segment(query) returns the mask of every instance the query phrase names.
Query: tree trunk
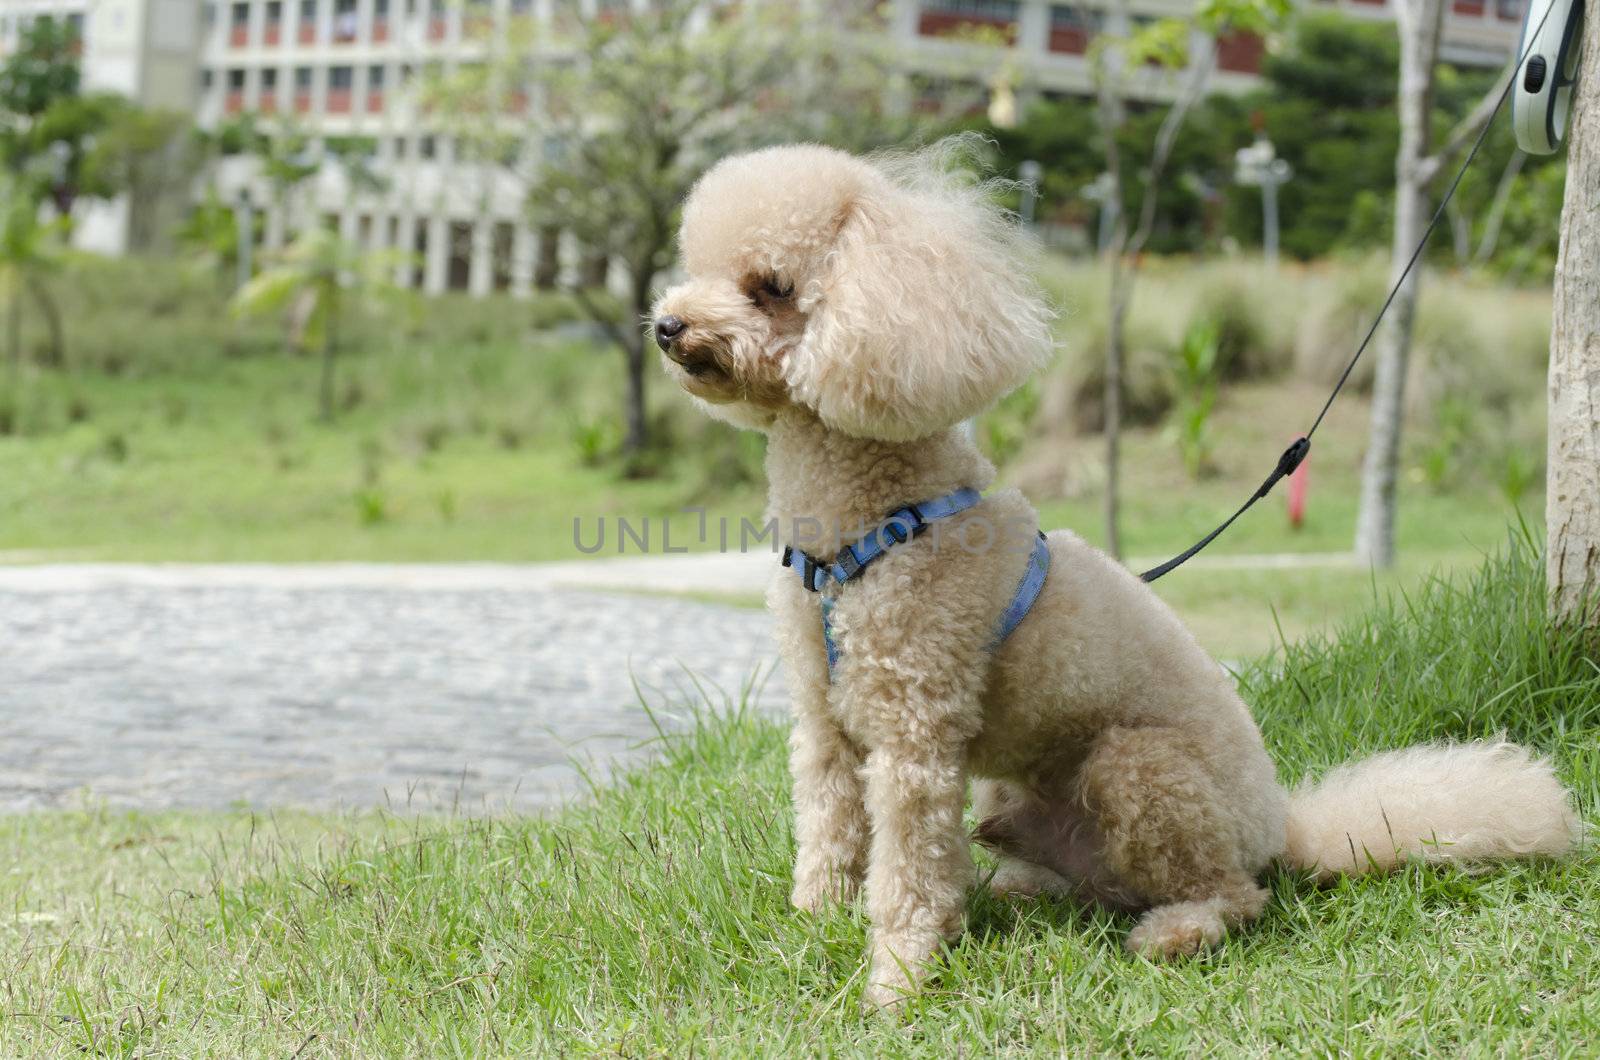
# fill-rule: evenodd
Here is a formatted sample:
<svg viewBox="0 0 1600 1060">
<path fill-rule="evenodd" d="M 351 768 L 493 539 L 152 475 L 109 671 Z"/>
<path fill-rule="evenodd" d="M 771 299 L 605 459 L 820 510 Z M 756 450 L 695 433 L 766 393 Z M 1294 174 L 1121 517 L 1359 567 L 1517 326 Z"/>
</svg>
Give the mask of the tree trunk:
<svg viewBox="0 0 1600 1060">
<path fill-rule="evenodd" d="M 332 422 L 335 416 L 335 362 L 337 354 L 339 315 L 341 309 L 337 292 L 329 295 L 328 317 L 323 345 L 319 392 L 319 402 L 321 418 L 325 422 Z"/>
<path fill-rule="evenodd" d="M 1364 462 L 1355 543 L 1356 552 L 1377 567 L 1391 567 L 1395 558 L 1396 487 L 1401 449 L 1405 388 L 1420 281 L 1420 267 L 1412 270 L 1401 284 L 1377 338 L 1377 359 L 1368 447 Z M 1403 0 L 1395 6 L 1400 38 L 1399 116 L 1400 138 L 1397 156 L 1391 283 L 1397 283 L 1426 226 L 1424 193 L 1429 144 L 1431 103 L 1443 8 L 1442 0 Z"/>
<path fill-rule="evenodd" d="M 1126 306 L 1122 260 L 1120 250 L 1109 258 L 1110 279 L 1109 312 L 1107 324 L 1104 405 L 1103 409 L 1106 449 L 1106 550 L 1113 559 L 1121 559 L 1120 524 L 1120 438 L 1122 401 L 1123 337 Z"/>
<path fill-rule="evenodd" d="M 1097 86 L 1097 119 L 1104 144 L 1107 180 L 1107 200 L 1103 205 L 1114 217 L 1105 256 L 1108 264 L 1108 290 L 1103 405 L 1106 470 L 1104 514 L 1107 552 L 1113 559 L 1121 559 L 1120 520 L 1120 443 L 1125 315 L 1133 276 L 1124 275 L 1124 255 L 1128 249 L 1129 233 L 1122 191 L 1122 168 L 1117 135 L 1127 116 L 1120 94 L 1121 53 L 1108 49 L 1097 56 L 1095 71 Z M 1117 12 L 1126 19 L 1126 4 Z M 1145 188 L 1147 198 L 1155 193 L 1152 187 Z"/>
<path fill-rule="evenodd" d="M 648 442 L 645 390 L 645 367 L 646 341 L 640 328 L 626 328 L 622 329 L 627 376 L 625 453 L 634 457 L 643 451 Z M 652 306 L 651 291 L 655 270 L 647 264 L 634 263 L 630 269 L 633 282 L 631 292 L 633 321 L 649 320 Z"/>
<path fill-rule="evenodd" d="M 8 308 L 8 338 L 9 356 L 14 374 L 20 377 L 22 358 L 22 298 L 20 277 L 13 276 Z"/>
<path fill-rule="evenodd" d="M 44 361 L 50 368 L 63 368 L 66 362 L 65 343 L 62 319 L 58 308 L 47 286 L 38 277 L 32 277 L 29 282 L 30 289 L 45 321 L 48 334 L 48 344 Z"/>
<path fill-rule="evenodd" d="M 1592 14 L 1585 21 L 1583 48 L 1571 126 L 1558 261 L 1555 276 L 1548 384 L 1547 568 L 1553 618 L 1600 626 L 1591 593 L 1600 582 L 1600 220 L 1595 211 L 1600 199 L 1600 18 Z"/>
<path fill-rule="evenodd" d="M 625 349 L 627 376 L 625 453 L 635 457 L 643 451 L 648 442 L 648 432 L 645 407 L 644 346 L 642 339 L 636 339 L 629 342 Z"/>
<path fill-rule="evenodd" d="M 1482 266 L 1491 259 L 1495 251 L 1512 190 L 1527 158 L 1527 154 L 1519 149 L 1514 151 L 1501 176 L 1491 205 L 1479 246 L 1473 258 L 1473 264 Z"/>
</svg>

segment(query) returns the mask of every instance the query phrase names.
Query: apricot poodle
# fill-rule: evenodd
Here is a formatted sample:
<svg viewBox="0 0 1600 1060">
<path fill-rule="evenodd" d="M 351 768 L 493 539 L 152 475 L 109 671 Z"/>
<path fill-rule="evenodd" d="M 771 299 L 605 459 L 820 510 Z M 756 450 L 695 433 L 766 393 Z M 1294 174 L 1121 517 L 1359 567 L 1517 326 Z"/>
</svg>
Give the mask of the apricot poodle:
<svg viewBox="0 0 1600 1060">
<path fill-rule="evenodd" d="M 654 328 L 668 374 L 712 416 L 767 434 L 769 505 L 792 569 L 777 572 L 769 592 L 795 715 L 791 757 L 797 848 L 791 901 L 805 911 L 864 892 L 871 928 L 867 1000 L 890 1007 L 919 984 L 943 942 L 959 934 L 974 866 L 962 812 L 973 778 L 980 840 L 1000 856 L 991 887 L 1006 894 L 1068 893 L 1140 913 L 1126 945 L 1152 958 L 1191 954 L 1259 915 L 1269 894 L 1257 880 L 1274 861 L 1328 875 L 1386 869 L 1407 858 L 1470 861 L 1565 852 L 1581 832 L 1569 799 L 1547 763 L 1508 743 L 1420 746 L 1337 768 L 1317 785 L 1287 793 L 1235 686 L 1161 600 L 1133 574 L 1068 531 L 1052 531 L 1035 553 L 1037 513 L 1016 489 L 985 490 L 995 475 L 961 424 L 1028 378 L 1051 354 L 1052 313 L 1033 280 L 1032 246 L 983 184 L 954 176 L 949 142 L 916 153 L 863 159 L 818 146 L 783 146 L 726 159 L 703 176 L 686 203 L 679 245 L 687 279 L 660 298 Z M 877 529 L 892 512 L 907 526 Z"/>
</svg>

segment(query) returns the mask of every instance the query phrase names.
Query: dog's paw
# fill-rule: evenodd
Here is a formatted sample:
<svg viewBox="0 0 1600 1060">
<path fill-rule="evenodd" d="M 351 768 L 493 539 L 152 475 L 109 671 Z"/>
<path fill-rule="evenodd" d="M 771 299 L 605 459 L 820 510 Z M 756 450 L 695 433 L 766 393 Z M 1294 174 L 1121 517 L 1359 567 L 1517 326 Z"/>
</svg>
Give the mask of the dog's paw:
<svg viewBox="0 0 1600 1060">
<path fill-rule="evenodd" d="M 1005 899 L 1035 899 L 1044 894 L 1067 895 L 1072 894 L 1072 887 L 1063 877 L 1048 869 L 1012 858 L 1004 858 L 989 881 L 989 889 L 995 897 Z"/>
<path fill-rule="evenodd" d="M 848 905 L 855 900 L 860 884 L 848 875 L 838 874 L 819 874 L 797 879 L 791 892 L 791 904 L 800 911 L 815 914 L 831 906 Z"/>
<path fill-rule="evenodd" d="M 910 993 L 910 983 L 895 984 L 886 982 L 870 981 L 865 988 L 863 999 L 869 1008 L 887 1016 L 898 1015 L 903 1011 Z"/>
<path fill-rule="evenodd" d="M 1146 912 L 1127 937 L 1126 945 L 1129 950 L 1144 957 L 1155 959 L 1188 957 L 1221 941 L 1225 928 L 1222 918 L 1210 902 L 1188 902 L 1158 907 Z"/>
<path fill-rule="evenodd" d="M 943 940 L 940 934 L 923 931 L 912 931 L 877 937 L 874 942 L 864 997 L 869 1005 L 883 1012 L 898 1012 L 909 998 L 918 992 L 926 980 L 934 973 Z"/>
</svg>

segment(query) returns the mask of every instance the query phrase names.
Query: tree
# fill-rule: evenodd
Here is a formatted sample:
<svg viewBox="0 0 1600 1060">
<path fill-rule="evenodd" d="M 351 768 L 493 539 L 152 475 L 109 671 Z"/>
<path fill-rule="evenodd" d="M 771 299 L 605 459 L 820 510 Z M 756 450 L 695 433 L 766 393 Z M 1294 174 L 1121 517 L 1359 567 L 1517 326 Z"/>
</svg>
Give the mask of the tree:
<svg viewBox="0 0 1600 1060">
<path fill-rule="evenodd" d="M 44 318 L 49 336 L 45 363 L 59 367 L 65 360 L 63 329 L 60 314 L 46 280 L 58 267 L 58 238 L 63 222 L 44 223 L 40 220 L 37 199 L 14 178 L 6 178 L 0 185 L 0 295 L 6 316 L 8 353 L 13 373 L 20 370 L 22 359 L 22 327 L 24 302 L 31 301 Z"/>
<path fill-rule="evenodd" d="M 1395 162 L 1395 191 L 1390 282 L 1399 286 L 1377 337 L 1377 357 L 1368 445 L 1363 467 L 1355 551 L 1378 567 L 1392 566 L 1395 557 L 1394 530 L 1405 386 L 1421 276 L 1421 269 L 1407 266 L 1425 230 L 1428 187 L 1492 116 L 1501 85 L 1497 83 L 1434 151 L 1431 130 L 1437 67 L 1445 0 L 1397 0 L 1395 7 L 1400 44 L 1398 109 L 1400 136 Z"/>
<path fill-rule="evenodd" d="M 201 201 L 195 204 L 175 232 L 177 242 L 191 252 L 198 274 L 210 275 L 225 289 L 234 286 L 240 251 L 240 223 L 236 207 L 223 201 L 214 187 L 208 189 Z M 259 237 L 261 226 L 260 214 L 254 214 L 252 221 L 255 236 Z"/>
<path fill-rule="evenodd" d="M 363 252 L 324 228 L 312 227 L 302 234 L 269 266 L 236 293 L 232 306 L 236 315 L 255 315 L 289 309 L 290 344 L 320 353 L 319 414 L 324 421 L 331 421 L 335 415 L 334 376 L 347 297 L 377 297 L 393 289 L 390 280 L 404 255 L 387 252 Z"/>
<path fill-rule="evenodd" d="M 23 175 L 38 195 L 48 191 L 60 216 L 68 216 L 79 190 L 84 153 L 119 100 L 108 94 L 82 95 L 77 33 L 68 22 L 47 16 L 34 18 L 22 28 L 16 49 L 0 65 L 0 153 L 10 173 Z"/>
<path fill-rule="evenodd" d="M 1567 177 L 1555 287 L 1549 369 L 1547 524 L 1547 569 L 1554 617 L 1600 627 L 1600 616 L 1593 608 L 1595 590 L 1600 587 L 1600 220 L 1595 217 L 1595 204 L 1600 201 L 1600 17 L 1586 17 L 1568 153 Z"/>
<path fill-rule="evenodd" d="M 320 171 L 321 163 L 311 151 L 310 137 L 287 115 L 267 125 L 260 124 L 253 115 L 244 114 L 226 123 L 212 136 L 211 151 L 219 156 L 248 155 L 256 159 L 260 175 L 268 185 L 271 208 L 265 221 L 265 242 L 269 249 L 280 249 L 292 213 L 296 191 Z M 353 182 L 363 180 L 368 170 L 364 159 L 353 174 Z"/>
<path fill-rule="evenodd" d="M 60 98 L 76 96 L 80 91 L 81 73 L 78 57 L 80 42 L 77 32 L 69 22 L 48 15 L 30 19 L 22 26 L 16 48 L 0 67 L 0 111 L 35 119 Z"/>
<path fill-rule="evenodd" d="M 1113 557 L 1120 557 L 1120 439 L 1125 321 L 1144 249 L 1154 229 L 1161 183 L 1180 129 L 1205 91 L 1216 64 L 1216 35 L 1228 31 L 1263 31 L 1287 10 L 1286 0 L 1205 0 L 1191 19 L 1161 19 L 1126 37 L 1104 35 L 1090 48 L 1099 105 L 1097 111 L 1106 160 L 1110 195 L 1106 205 L 1114 219 L 1107 255 L 1109 271 L 1104 410 L 1106 448 L 1106 548 Z M 1169 68 L 1188 67 L 1177 95 L 1164 114 L 1142 172 L 1144 187 L 1136 226 L 1130 230 L 1124 205 L 1126 170 L 1117 138 L 1128 113 L 1128 69 L 1153 62 Z M 1130 23 L 1125 0 L 1116 12 L 1124 24 Z M 1191 34 L 1200 36 L 1199 48 L 1189 48 Z"/>
<path fill-rule="evenodd" d="M 125 189 L 107 183 L 108 173 L 89 173 L 89 156 L 98 140 L 130 106 L 124 98 L 110 93 L 60 97 L 36 119 L 18 146 L 27 159 L 23 165 L 36 173 L 40 184 L 45 187 L 58 215 L 69 218 L 78 197 L 112 198 Z"/>
<path fill-rule="evenodd" d="M 149 250 L 171 233 L 182 214 L 189 183 L 202 163 L 201 143 L 193 134 L 191 118 L 179 112 L 145 109 L 126 101 L 119 101 L 83 159 L 83 181 L 101 196 L 124 194 L 129 198 L 129 248 L 135 250 Z"/>
<path fill-rule="evenodd" d="M 804 139 L 850 146 L 875 145 L 912 124 L 885 103 L 885 62 L 857 35 L 844 32 L 852 17 L 810 9 L 805 15 L 776 5 L 747 5 L 709 11 L 694 0 L 667 0 L 645 8 L 585 17 L 576 2 L 559 6 L 545 40 L 511 46 L 502 60 L 506 75 L 486 80 L 485 87 L 531 100 L 524 132 L 536 155 L 529 206 L 534 224 L 567 230 L 590 255 L 601 255 L 620 266 L 625 278 L 621 309 L 579 284 L 573 295 L 623 354 L 625 374 L 625 453 L 635 458 L 649 442 L 645 398 L 647 342 L 642 323 L 650 311 L 658 276 L 670 265 L 680 205 L 699 173 L 724 154 L 784 140 Z M 571 61 L 549 61 L 550 49 L 571 55 Z"/>
</svg>

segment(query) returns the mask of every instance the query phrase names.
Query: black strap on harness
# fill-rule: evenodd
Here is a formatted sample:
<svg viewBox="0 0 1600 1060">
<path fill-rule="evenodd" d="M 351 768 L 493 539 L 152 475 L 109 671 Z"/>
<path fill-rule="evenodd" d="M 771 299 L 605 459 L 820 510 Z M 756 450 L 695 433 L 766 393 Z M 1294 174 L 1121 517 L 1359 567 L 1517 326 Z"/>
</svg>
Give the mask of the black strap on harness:
<svg viewBox="0 0 1600 1060">
<path fill-rule="evenodd" d="M 1313 436 L 1367 348 L 1402 286 L 1418 262 L 1426 246 L 1515 84 L 1527 55 L 1526 50 L 1519 58 L 1489 117 L 1484 123 L 1466 158 L 1432 216 L 1415 250 L 1391 288 L 1375 319 L 1351 359 L 1346 366 L 1310 429 L 1282 453 L 1275 468 L 1258 489 L 1226 520 L 1182 553 L 1141 574 L 1142 581 L 1152 582 L 1182 565 L 1205 548 L 1259 500 L 1266 496 L 1281 479 L 1293 473 L 1309 453 Z M 1539 33 L 1536 29 L 1528 38 L 1530 50 Z M 1552 4 L 1546 9 L 1545 19 L 1553 8 Z"/>
</svg>

